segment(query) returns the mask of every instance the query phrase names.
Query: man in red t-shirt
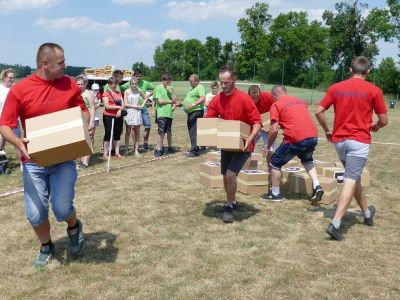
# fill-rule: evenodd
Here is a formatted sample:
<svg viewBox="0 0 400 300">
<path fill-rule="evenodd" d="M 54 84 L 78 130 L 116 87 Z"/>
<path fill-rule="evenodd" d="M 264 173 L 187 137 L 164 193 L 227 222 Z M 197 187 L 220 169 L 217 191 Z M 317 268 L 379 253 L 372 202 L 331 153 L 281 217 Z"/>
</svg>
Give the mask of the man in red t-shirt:
<svg viewBox="0 0 400 300">
<path fill-rule="evenodd" d="M 351 78 L 331 86 L 322 100 L 317 107 L 315 113 L 318 120 L 325 132 L 328 140 L 334 143 L 337 153 L 345 168 L 344 181 L 339 197 L 338 204 L 334 218 L 326 231 L 334 240 L 344 240 L 340 226 L 341 222 L 354 194 L 358 203 L 364 214 L 364 224 L 371 226 L 374 224 L 374 220 L 375 210 L 374 206 L 368 207 L 361 185 L 361 173 L 365 166 L 368 156 L 371 139 L 371 129 L 374 133 L 388 124 L 387 110 L 382 91 L 377 87 L 365 80 L 370 70 L 370 64 L 368 59 L 362 55 L 352 60 L 350 71 L 353 74 Z M 333 131 L 329 127 L 326 121 L 324 111 L 328 109 L 333 104 L 335 113 Z M 373 111 L 377 114 L 378 120 L 373 126 Z"/>
<path fill-rule="evenodd" d="M 270 164 L 271 168 L 272 188 L 270 192 L 261 196 L 261 199 L 267 201 L 283 201 L 280 192 L 281 168 L 296 155 L 300 160 L 312 181 L 313 193 L 310 201 L 314 204 L 320 201 L 324 193 L 320 185 L 315 167 L 313 161 L 313 153 L 318 141 L 318 135 L 317 128 L 310 115 L 307 104 L 304 100 L 287 95 L 287 89 L 283 86 L 279 85 L 272 88 L 272 94 L 275 101 L 270 110 L 270 122 L 269 140 L 268 144 L 264 151 L 268 153 L 277 136 L 279 127 L 283 129 L 284 140 L 272 156 Z"/>
<path fill-rule="evenodd" d="M 86 122 L 89 124 L 90 115 L 81 96 L 81 92 L 75 82 L 69 76 L 64 76 L 65 64 L 64 51 L 62 47 L 53 43 L 45 43 L 39 47 L 36 60 L 38 72 L 22 80 L 12 87 L 7 97 L 0 121 L 0 134 L 8 141 L 16 147 L 17 153 L 23 163 L 23 174 L 26 215 L 41 244 L 39 255 L 33 264 L 37 267 L 46 266 L 55 251 L 50 235 L 50 224 L 48 218 L 49 200 L 51 196 L 52 209 L 58 222 L 65 221 L 68 225 L 67 232 L 70 243 L 70 251 L 72 255 L 76 256 L 81 254 L 84 244 L 84 240 L 81 221 L 76 216 L 76 211 L 73 204 L 75 183 L 77 178 L 76 166 L 74 161 L 67 161 L 44 168 L 31 161 L 25 144 L 29 145 L 29 140 L 17 138 L 12 129 L 17 127 L 17 119 L 20 117 L 24 132 L 26 119 L 70 108 L 80 106 Z M 89 125 L 89 133 L 93 135 L 93 126 Z"/>
<path fill-rule="evenodd" d="M 255 104 L 260 115 L 269 112 L 270 108 L 274 101 L 271 92 L 261 92 L 259 85 L 251 85 L 248 90 L 248 93 L 253 100 Z M 268 142 L 269 133 L 269 129 L 262 127 L 259 133 L 255 138 L 254 142 L 256 145 L 258 141 L 261 137 L 263 140 L 263 150 L 267 146 Z M 268 151 L 268 156 L 266 157 L 270 172 L 270 166 L 269 166 L 271 158 L 275 143 L 271 145 L 270 151 Z"/>
<path fill-rule="evenodd" d="M 228 223 L 233 222 L 233 209 L 237 207 L 235 196 L 237 189 L 237 184 L 236 177 L 250 156 L 254 148 L 254 144 L 253 140 L 258 133 L 261 127 L 261 119 L 256 107 L 251 98 L 245 93 L 235 88 L 236 75 L 233 69 L 229 67 L 222 67 L 219 71 L 219 78 L 222 89 L 221 93 L 215 96 L 208 106 L 208 110 L 205 118 L 211 118 L 220 117 L 225 120 L 239 120 L 252 126 L 250 135 L 246 141 L 242 152 L 236 152 L 221 150 L 221 173 L 223 176 L 224 186 L 226 193 L 227 201 L 224 207 L 223 222 Z"/>
</svg>

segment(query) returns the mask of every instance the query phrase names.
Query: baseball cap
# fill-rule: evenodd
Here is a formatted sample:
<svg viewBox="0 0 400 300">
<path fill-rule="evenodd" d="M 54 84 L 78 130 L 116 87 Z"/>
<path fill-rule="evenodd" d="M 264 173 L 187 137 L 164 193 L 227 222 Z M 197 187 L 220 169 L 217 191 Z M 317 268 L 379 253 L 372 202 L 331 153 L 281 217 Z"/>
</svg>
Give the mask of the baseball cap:
<svg viewBox="0 0 400 300">
<path fill-rule="evenodd" d="M 95 84 L 92 84 L 91 89 L 93 90 L 97 90 L 95 89 L 99 90 L 99 85 L 97 83 L 93 83 Z"/>
</svg>

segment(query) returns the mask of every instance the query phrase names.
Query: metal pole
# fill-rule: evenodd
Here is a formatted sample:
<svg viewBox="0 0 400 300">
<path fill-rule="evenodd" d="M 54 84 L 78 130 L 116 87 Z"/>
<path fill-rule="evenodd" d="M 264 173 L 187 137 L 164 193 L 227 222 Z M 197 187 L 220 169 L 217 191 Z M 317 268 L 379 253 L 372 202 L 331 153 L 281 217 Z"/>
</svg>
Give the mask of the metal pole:
<svg viewBox="0 0 400 300">
<path fill-rule="evenodd" d="M 316 64 L 316 59 L 314 62 L 313 74 L 312 81 L 312 87 L 311 102 L 311 106 L 313 102 L 314 84 L 315 82 Z"/>
<path fill-rule="evenodd" d="M 284 82 L 284 66 L 285 62 L 283 59 L 282 72 L 282 76 L 281 83 L 283 86 Z"/>
<path fill-rule="evenodd" d="M 198 52 L 197 55 L 197 75 L 200 76 L 200 57 L 199 59 L 200 56 Z"/>
<path fill-rule="evenodd" d="M 253 82 L 255 79 L 255 74 L 256 70 L 255 72 L 256 68 L 256 62 L 257 61 L 253 60 Z"/>
</svg>

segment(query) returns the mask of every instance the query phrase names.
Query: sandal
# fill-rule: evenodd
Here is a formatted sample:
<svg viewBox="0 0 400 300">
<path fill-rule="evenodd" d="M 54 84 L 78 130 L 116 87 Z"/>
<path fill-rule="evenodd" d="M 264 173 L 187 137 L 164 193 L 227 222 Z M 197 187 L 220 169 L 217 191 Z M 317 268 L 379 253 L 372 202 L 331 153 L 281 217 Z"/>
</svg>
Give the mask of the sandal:
<svg viewBox="0 0 400 300">
<path fill-rule="evenodd" d="M 115 154 L 115 157 L 118 159 L 122 159 L 125 157 L 120 154 Z"/>
<path fill-rule="evenodd" d="M 109 157 L 107 155 L 103 155 L 101 158 L 102 160 L 107 161 Z"/>
</svg>

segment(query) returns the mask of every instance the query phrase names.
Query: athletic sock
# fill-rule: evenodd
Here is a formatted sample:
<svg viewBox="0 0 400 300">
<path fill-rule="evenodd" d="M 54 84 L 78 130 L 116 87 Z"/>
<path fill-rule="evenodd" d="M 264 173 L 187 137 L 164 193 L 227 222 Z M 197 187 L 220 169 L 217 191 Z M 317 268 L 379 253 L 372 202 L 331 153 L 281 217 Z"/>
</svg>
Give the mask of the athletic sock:
<svg viewBox="0 0 400 300">
<path fill-rule="evenodd" d="M 313 179 L 312 185 L 313 183 L 313 189 L 315 189 L 319 184 L 320 186 L 320 183 L 318 179 L 314 180 Z"/>
<path fill-rule="evenodd" d="M 362 213 L 364 213 L 364 217 L 367 219 L 369 219 L 371 217 L 371 213 L 369 209 L 367 207 L 367 210 Z"/>
<path fill-rule="evenodd" d="M 232 203 L 233 203 L 234 206 L 235 204 L 236 206 L 237 202 L 235 199 Z"/>
<path fill-rule="evenodd" d="M 278 187 L 274 187 L 272 186 L 271 190 L 273 195 L 276 196 L 278 196 L 280 192 L 280 188 Z"/>
<path fill-rule="evenodd" d="M 53 244 L 51 240 L 51 238 L 48 242 L 44 243 L 41 244 L 41 250 L 45 251 L 49 251 L 50 250 L 50 246 Z"/>
<path fill-rule="evenodd" d="M 333 219 L 331 223 L 335 228 L 335 229 L 339 229 L 341 222 L 341 221 L 337 219 Z"/>
</svg>

